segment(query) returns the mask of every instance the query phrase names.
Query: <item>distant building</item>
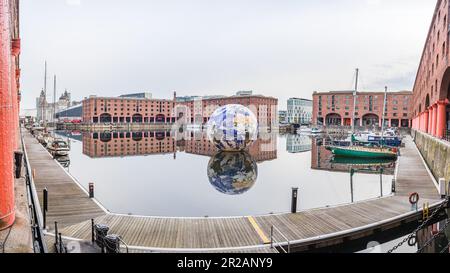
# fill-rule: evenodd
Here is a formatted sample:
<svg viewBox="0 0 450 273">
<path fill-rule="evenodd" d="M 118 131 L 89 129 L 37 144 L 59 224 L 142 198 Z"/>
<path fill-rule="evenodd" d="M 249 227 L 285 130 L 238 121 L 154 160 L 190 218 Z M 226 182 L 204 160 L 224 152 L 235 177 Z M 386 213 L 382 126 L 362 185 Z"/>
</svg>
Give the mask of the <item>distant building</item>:
<svg viewBox="0 0 450 273">
<path fill-rule="evenodd" d="M 76 120 L 82 120 L 82 104 L 79 104 L 72 106 L 61 111 L 56 113 L 56 118 L 58 121 L 62 121 L 69 120 L 69 121 Z"/>
<path fill-rule="evenodd" d="M 174 123 L 182 118 L 185 123 L 205 124 L 214 111 L 219 107 L 230 104 L 240 104 L 248 107 L 256 115 L 261 127 L 270 127 L 277 123 L 277 110 L 278 100 L 275 98 L 267 97 L 260 95 L 248 95 L 241 93 L 238 95 L 228 97 L 222 96 L 209 96 L 203 97 L 199 96 L 177 97 L 175 92 L 173 100 L 138 98 L 126 96 L 116 97 L 100 97 L 92 96 L 84 100 L 82 110 L 83 122 L 88 123 Z"/>
<path fill-rule="evenodd" d="M 238 96 L 251 96 L 253 95 L 253 91 L 239 91 L 235 94 Z"/>
<path fill-rule="evenodd" d="M 177 96 L 177 107 L 175 116 L 179 118 L 185 117 L 187 123 L 203 124 L 207 122 L 215 110 L 220 107 L 231 104 L 239 104 L 247 107 L 254 113 L 257 118 L 261 128 L 275 126 L 278 122 L 277 118 L 278 112 L 278 99 L 272 97 L 268 97 L 260 95 L 254 95 L 253 92 L 247 91 L 239 91 L 236 95 L 227 97 L 223 96 L 193 97 L 190 100 L 183 96 L 180 100 Z"/>
<path fill-rule="evenodd" d="M 280 124 L 284 124 L 287 123 L 287 111 L 283 110 L 280 110 L 278 113 L 279 118 L 279 122 Z"/>
<path fill-rule="evenodd" d="M 354 91 L 334 91 L 330 92 L 315 92 L 313 95 L 313 124 L 331 126 L 352 126 L 353 110 L 354 108 L 355 126 L 378 127 L 382 125 L 383 109 L 385 96 L 385 92 L 358 92 L 356 95 L 356 105 L 354 105 Z M 402 127 L 406 128 L 411 127 L 412 111 L 412 92 L 408 91 L 401 91 L 399 92 L 389 92 L 387 95 L 387 100 L 385 116 L 385 125 L 392 127 Z"/>
<path fill-rule="evenodd" d="M 312 119 L 312 101 L 310 100 L 298 98 L 292 98 L 288 100 L 288 104 L 287 117 L 288 123 L 294 124 L 298 124 L 307 125 L 311 123 Z"/>
<path fill-rule="evenodd" d="M 40 96 L 36 100 L 36 113 L 38 121 L 43 121 L 54 122 L 54 115 L 64 109 L 66 109 L 72 106 L 71 99 L 71 94 L 67 90 L 60 96 L 59 100 L 54 103 L 47 102 L 44 91 L 42 89 Z"/>
<path fill-rule="evenodd" d="M 148 99 L 152 99 L 152 93 L 151 93 L 145 92 L 147 93 L 138 93 L 122 95 L 119 97 L 124 98 L 133 98 Z"/>
<path fill-rule="evenodd" d="M 175 104 L 173 100 L 138 98 L 131 96 L 125 95 L 120 97 L 100 97 L 92 96 L 83 100 L 82 113 L 83 122 L 88 123 L 173 123 L 176 121 L 173 115 L 173 111 Z"/>
</svg>

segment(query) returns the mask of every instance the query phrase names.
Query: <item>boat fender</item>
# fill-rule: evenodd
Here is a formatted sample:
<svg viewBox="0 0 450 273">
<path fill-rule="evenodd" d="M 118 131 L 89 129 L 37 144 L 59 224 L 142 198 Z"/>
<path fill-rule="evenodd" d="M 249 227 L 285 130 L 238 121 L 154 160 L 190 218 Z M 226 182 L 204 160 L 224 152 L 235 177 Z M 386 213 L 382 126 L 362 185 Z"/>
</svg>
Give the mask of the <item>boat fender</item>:
<svg viewBox="0 0 450 273">
<path fill-rule="evenodd" d="M 417 238 L 416 236 L 412 236 L 408 241 L 408 245 L 411 247 L 415 246 L 417 243 Z"/>
<path fill-rule="evenodd" d="M 416 192 L 414 193 L 412 193 L 409 197 L 409 201 L 411 205 L 416 205 L 419 201 L 420 198 L 418 193 Z"/>
</svg>

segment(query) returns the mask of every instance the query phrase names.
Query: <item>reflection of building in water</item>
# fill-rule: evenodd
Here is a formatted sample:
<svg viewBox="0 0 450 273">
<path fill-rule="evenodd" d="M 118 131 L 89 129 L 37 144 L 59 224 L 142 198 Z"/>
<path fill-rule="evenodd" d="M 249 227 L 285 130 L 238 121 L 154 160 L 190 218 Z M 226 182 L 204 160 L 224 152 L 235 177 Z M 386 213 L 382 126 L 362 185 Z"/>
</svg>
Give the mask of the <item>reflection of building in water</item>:
<svg viewBox="0 0 450 273">
<path fill-rule="evenodd" d="M 294 135 L 291 134 L 287 135 L 287 151 L 290 153 L 299 153 L 309 151 L 311 150 L 312 142 L 311 138 L 309 136 L 301 135 Z"/>
<path fill-rule="evenodd" d="M 277 139 L 276 135 L 268 134 L 266 139 L 262 138 L 258 139 L 255 143 L 248 148 L 248 152 L 256 162 L 261 162 L 276 159 L 277 157 Z M 214 144 L 211 143 L 207 137 L 203 134 L 201 137 L 193 138 L 184 141 L 184 151 L 187 153 L 208 156 L 212 156 L 218 152 L 218 151 Z"/>
<path fill-rule="evenodd" d="M 103 157 L 118 157 L 142 155 L 175 153 L 176 151 L 175 139 L 171 138 L 171 132 L 166 132 L 123 132 L 101 133 L 83 133 L 83 152 L 84 154 L 94 158 Z"/>
<path fill-rule="evenodd" d="M 346 158 L 342 158 L 334 157 L 331 151 L 328 151 L 323 144 L 323 139 L 312 139 L 311 156 L 311 168 L 318 170 L 324 170 L 338 172 L 349 172 L 351 168 L 359 171 L 357 172 L 364 173 L 368 173 L 379 172 L 382 167 L 383 169 L 383 173 L 387 175 L 393 175 L 395 168 L 395 162 L 387 160 L 379 159 Z"/>
<path fill-rule="evenodd" d="M 105 132 L 101 133 L 95 132 L 87 132 L 83 133 L 83 153 L 93 158 L 106 157 L 120 157 L 141 155 L 162 154 L 176 153 L 178 151 L 199 155 L 212 156 L 217 153 L 217 149 L 204 134 L 197 135 L 189 133 L 184 137 L 188 139 L 177 140 L 173 132 L 167 131 L 159 132 Z M 267 140 L 261 139 L 257 140 L 248 150 L 249 154 L 258 162 L 277 159 L 277 140 L 276 136 L 269 135 Z"/>
</svg>

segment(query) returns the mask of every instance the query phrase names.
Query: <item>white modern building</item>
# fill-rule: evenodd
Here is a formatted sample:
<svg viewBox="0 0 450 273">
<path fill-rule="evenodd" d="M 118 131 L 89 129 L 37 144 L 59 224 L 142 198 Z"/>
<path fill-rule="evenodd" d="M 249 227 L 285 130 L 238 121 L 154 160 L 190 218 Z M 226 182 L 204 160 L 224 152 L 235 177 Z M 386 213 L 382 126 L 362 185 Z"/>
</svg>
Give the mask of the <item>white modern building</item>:
<svg viewBox="0 0 450 273">
<path fill-rule="evenodd" d="M 312 111 L 313 105 L 312 100 L 310 100 L 299 98 L 291 98 L 288 100 L 287 115 L 287 119 L 288 123 L 294 124 L 309 125 L 312 121 Z"/>
</svg>

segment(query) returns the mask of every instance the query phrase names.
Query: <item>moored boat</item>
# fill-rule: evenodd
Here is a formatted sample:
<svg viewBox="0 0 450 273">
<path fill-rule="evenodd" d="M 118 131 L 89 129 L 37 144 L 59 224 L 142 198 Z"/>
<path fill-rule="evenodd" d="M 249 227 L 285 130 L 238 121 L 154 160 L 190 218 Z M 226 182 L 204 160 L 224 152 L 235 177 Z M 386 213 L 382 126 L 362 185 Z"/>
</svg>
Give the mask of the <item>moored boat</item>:
<svg viewBox="0 0 450 273">
<path fill-rule="evenodd" d="M 335 156 L 349 157 L 358 158 L 389 158 L 393 159 L 397 158 L 398 149 L 394 148 L 382 148 L 374 147 L 352 146 L 348 147 L 336 146 L 328 146 L 327 149 L 331 151 Z"/>
<path fill-rule="evenodd" d="M 47 146 L 48 151 L 54 156 L 66 156 L 68 155 L 70 150 L 69 146 L 66 141 L 65 141 L 61 139 L 54 139 L 54 140 L 50 142 Z"/>
</svg>

